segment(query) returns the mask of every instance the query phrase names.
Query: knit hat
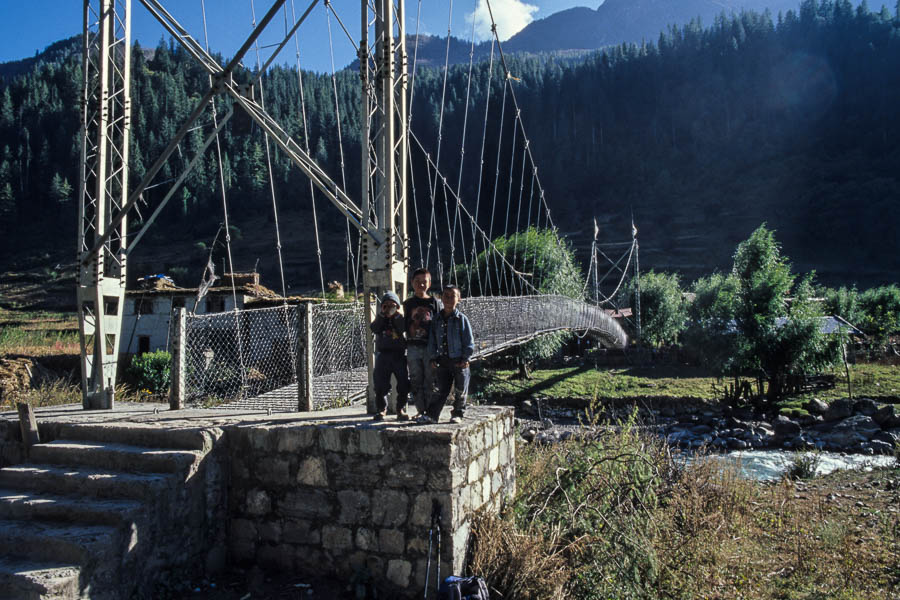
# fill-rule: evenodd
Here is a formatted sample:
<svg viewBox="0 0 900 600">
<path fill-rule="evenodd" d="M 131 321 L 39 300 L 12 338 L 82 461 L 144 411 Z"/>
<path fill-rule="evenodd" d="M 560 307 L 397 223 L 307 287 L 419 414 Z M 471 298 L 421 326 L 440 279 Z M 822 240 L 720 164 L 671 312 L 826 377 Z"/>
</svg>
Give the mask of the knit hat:
<svg viewBox="0 0 900 600">
<path fill-rule="evenodd" d="M 396 293 L 392 291 L 386 291 L 381 300 L 382 304 L 388 300 L 392 301 L 399 307 L 401 304 L 400 300 Z"/>
</svg>

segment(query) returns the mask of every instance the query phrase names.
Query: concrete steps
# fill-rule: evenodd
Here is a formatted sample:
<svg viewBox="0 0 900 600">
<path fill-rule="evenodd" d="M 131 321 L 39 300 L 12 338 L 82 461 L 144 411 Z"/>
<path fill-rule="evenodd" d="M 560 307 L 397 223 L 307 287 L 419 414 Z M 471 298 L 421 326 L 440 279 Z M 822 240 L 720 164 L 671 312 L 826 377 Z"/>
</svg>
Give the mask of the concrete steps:
<svg viewBox="0 0 900 600">
<path fill-rule="evenodd" d="M 47 443 L 37 444 L 31 448 L 30 459 L 35 462 L 51 464 L 94 467 L 123 472 L 175 473 L 188 471 L 201 455 L 200 451 L 187 450 L 167 450 L 106 442 L 96 442 L 60 440 Z"/>
<path fill-rule="evenodd" d="M 163 493 L 170 484 L 169 477 L 163 474 L 113 472 L 95 469 L 42 464 L 24 464 L 0 469 L 0 488 L 18 490 L 28 490 L 40 492 L 78 494 L 91 498 L 123 498 L 142 499 Z"/>
<path fill-rule="evenodd" d="M 178 522 L 176 515 L 185 498 L 185 487 L 201 467 L 204 456 L 212 449 L 216 434 L 195 428 L 167 429 L 157 427 L 96 425 L 65 425 L 58 430 L 59 439 L 31 446 L 28 462 L 0 468 L 0 598 L 53 600 L 127 598 L 151 594 L 147 579 L 159 576 L 161 540 L 172 544 L 173 532 L 190 525 Z"/>
<path fill-rule="evenodd" d="M 0 598 L 23 600 L 65 599 L 82 597 L 80 586 L 81 567 L 77 565 L 57 561 L 45 562 L 22 559 L 14 559 L 0 555 Z"/>
<path fill-rule="evenodd" d="M 142 506 L 139 501 L 123 499 L 95 499 L 86 503 L 83 496 L 67 496 L 33 492 L 34 491 L 0 489 L 0 519 L 30 519 L 48 521 L 65 521 L 117 526 L 123 523 L 135 520 Z"/>
</svg>

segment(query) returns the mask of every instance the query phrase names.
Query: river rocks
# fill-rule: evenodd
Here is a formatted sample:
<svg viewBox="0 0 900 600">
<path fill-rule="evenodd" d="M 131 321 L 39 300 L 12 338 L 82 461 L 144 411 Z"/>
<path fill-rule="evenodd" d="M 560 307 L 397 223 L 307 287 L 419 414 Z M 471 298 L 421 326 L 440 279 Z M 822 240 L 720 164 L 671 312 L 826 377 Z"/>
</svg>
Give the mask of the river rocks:
<svg viewBox="0 0 900 600">
<path fill-rule="evenodd" d="M 842 449 L 846 448 L 850 449 L 859 444 L 863 444 L 869 441 L 880 429 L 872 418 L 864 415 L 856 415 L 842 420 L 833 427 L 831 431 L 822 435 L 822 439 L 831 447 Z"/>
<path fill-rule="evenodd" d="M 854 404 L 853 401 L 847 398 L 842 398 L 835 400 L 829 405 L 827 410 L 824 415 L 825 420 L 832 421 L 840 420 L 852 416 Z"/>
<path fill-rule="evenodd" d="M 888 428 L 900 426 L 900 420 L 895 413 L 895 407 L 892 405 L 885 405 L 876 411 L 872 416 L 873 418 L 880 426 Z"/>
<path fill-rule="evenodd" d="M 818 415 L 825 414 L 828 410 L 828 404 L 818 398 L 814 398 L 803 404 L 803 408 L 811 414 Z"/>
<path fill-rule="evenodd" d="M 868 398 L 862 398 L 857 400 L 853 407 L 854 414 L 859 414 L 869 416 L 873 416 L 877 412 L 878 408 L 877 404 L 872 400 Z"/>
<path fill-rule="evenodd" d="M 777 438 L 788 438 L 796 436 L 801 433 L 801 428 L 800 424 L 786 417 L 779 415 L 774 422 L 774 432 Z"/>
</svg>

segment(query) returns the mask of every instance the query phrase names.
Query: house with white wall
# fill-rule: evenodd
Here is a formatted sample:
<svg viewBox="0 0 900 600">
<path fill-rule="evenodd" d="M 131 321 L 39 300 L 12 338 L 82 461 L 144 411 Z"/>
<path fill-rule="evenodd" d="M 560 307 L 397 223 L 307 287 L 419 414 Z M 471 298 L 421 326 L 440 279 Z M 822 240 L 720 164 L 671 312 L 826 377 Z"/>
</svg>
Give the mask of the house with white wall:
<svg viewBox="0 0 900 600">
<path fill-rule="evenodd" d="M 171 322 L 175 308 L 184 308 L 195 314 L 221 313 L 244 308 L 255 300 L 270 300 L 280 298 L 277 294 L 260 285 L 258 273 L 238 274 L 227 273 L 210 287 L 204 297 L 198 300 L 198 288 L 179 288 L 161 279 L 140 289 L 126 290 L 119 355 L 133 355 L 160 350 L 170 350 Z"/>
</svg>

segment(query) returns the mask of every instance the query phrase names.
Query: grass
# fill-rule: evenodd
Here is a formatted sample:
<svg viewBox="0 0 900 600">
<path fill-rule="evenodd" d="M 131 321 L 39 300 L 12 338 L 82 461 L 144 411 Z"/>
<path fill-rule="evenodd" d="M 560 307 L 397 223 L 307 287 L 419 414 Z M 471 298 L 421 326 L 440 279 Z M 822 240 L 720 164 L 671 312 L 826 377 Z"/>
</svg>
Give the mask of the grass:
<svg viewBox="0 0 900 600">
<path fill-rule="evenodd" d="M 722 598 L 811 600 L 821 598 L 900 598 L 900 490 L 895 483 L 900 477 L 900 466 L 868 472 L 840 472 L 802 482 L 759 483 L 741 479 L 734 468 L 711 460 L 697 460 L 686 466 L 670 456 L 659 440 L 639 434 L 627 425 L 595 441 L 571 441 L 553 446 L 521 445 L 517 452 L 517 495 L 500 516 L 481 515 L 474 524 L 475 541 L 470 570 L 485 576 L 501 597 L 598 599 L 603 598 Z"/>
<path fill-rule="evenodd" d="M 27 311 L 9 310 L 0 308 L 0 355 L 10 354 L 37 357 L 51 355 L 77 355 L 80 351 L 77 320 L 74 314 L 44 311 Z"/>
<path fill-rule="evenodd" d="M 484 383 L 481 391 L 484 396 L 500 396 L 524 398 L 581 399 L 587 400 L 595 397 L 610 398 L 644 398 L 648 396 L 669 397 L 690 397 L 704 399 L 716 399 L 715 386 L 718 380 L 702 370 L 686 367 L 663 367 L 595 368 L 587 366 L 579 366 L 560 369 L 537 370 L 532 373 L 532 378 L 527 380 L 518 379 L 517 371 L 507 370 L 492 371 Z"/>
<path fill-rule="evenodd" d="M 476 381 L 476 393 L 489 398 L 541 399 L 588 402 L 591 398 L 616 399 L 641 399 L 649 397 L 690 398 L 713 400 L 721 398 L 722 382 L 702 369 L 682 366 L 635 367 L 621 368 L 595 368 L 583 365 L 558 369 L 535 370 L 529 380 L 520 379 L 515 370 L 482 371 Z M 887 399 L 900 397 L 900 365 L 889 365 L 873 363 L 861 363 L 851 366 L 851 379 L 854 397 L 865 397 Z M 798 417 L 808 414 L 801 406 L 813 396 L 828 401 L 847 396 L 846 380 L 842 370 L 836 370 L 837 381 L 834 389 L 803 394 L 785 399 L 779 405 L 783 415 Z"/>
</svg>

